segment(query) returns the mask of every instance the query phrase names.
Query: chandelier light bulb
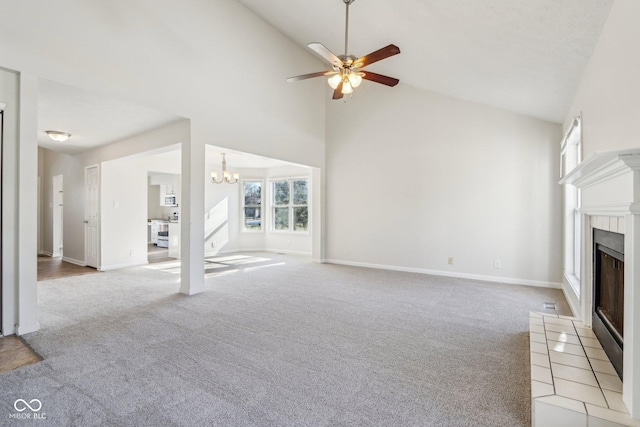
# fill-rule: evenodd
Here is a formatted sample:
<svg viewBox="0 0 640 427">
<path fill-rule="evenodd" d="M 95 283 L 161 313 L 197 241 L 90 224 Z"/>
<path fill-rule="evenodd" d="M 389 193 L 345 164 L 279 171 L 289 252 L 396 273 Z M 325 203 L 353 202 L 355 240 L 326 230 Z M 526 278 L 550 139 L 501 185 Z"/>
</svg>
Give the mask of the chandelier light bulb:
<svg viewBox="0 0 640 427">
<path fill-rule="evenodd" d="M 342 90 L 342 94 L 351 94 L 353 91 L 353 89 L 348 79 L 345 79 L 347 80 L 343 83 Z"/>
</svg>

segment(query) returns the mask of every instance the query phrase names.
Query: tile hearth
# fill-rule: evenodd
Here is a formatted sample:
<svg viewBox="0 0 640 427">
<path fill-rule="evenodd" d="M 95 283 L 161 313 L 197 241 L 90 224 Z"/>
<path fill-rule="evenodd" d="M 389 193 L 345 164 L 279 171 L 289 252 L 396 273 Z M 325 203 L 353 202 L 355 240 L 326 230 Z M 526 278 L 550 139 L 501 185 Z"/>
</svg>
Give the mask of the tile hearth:
<svg viewBox="0 0 640 427">
<path fill-rule="evenodd" d="M 591 329 L 578 320 L 570 317 L 530 312 L 530 348 L 532 411 L 532 425 L 537 427 L 562 426 L 640 426 L 640 421 L 631 419 L 626 407 L 622 400 L 622 383 L 616 372 Z"/>
</svg>

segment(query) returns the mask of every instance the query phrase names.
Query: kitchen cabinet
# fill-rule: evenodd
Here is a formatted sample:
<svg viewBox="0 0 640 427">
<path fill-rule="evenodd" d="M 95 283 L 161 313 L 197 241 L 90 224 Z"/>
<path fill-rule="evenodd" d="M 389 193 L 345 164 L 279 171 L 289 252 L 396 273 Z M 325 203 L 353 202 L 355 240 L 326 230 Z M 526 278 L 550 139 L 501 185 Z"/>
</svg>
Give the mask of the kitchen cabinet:
<svg viewBox="0 0 640 427">
<path fill-rule="evenodd" d="M 178 202 L 177 197 L 173 189 L 173 184 L 160 184 L 160 206 L 178 206 Z"/>
<path fill-rule="evenodd" d="M 170 258 L 174 258 L 179 259 L 180 257 L 180 222 L 169 222 L 168 228 L 169 232 L 168 255 Z"/>
</svg>

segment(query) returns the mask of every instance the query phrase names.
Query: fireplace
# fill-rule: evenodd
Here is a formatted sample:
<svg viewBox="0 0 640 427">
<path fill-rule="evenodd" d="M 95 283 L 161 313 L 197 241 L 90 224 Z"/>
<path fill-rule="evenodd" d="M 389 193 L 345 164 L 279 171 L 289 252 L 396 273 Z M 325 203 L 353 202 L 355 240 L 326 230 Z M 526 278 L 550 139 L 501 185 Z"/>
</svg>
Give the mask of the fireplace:
<svg viewBox="0 0 640 427">
<path fill-rule="evenodd" d="M 624 235 L 599 229 L 593 229 L 593 301 L 592 320 L 593 330 L 614 367 L 621 379 L 623 370 L 624 294 Z"/>
</svg>

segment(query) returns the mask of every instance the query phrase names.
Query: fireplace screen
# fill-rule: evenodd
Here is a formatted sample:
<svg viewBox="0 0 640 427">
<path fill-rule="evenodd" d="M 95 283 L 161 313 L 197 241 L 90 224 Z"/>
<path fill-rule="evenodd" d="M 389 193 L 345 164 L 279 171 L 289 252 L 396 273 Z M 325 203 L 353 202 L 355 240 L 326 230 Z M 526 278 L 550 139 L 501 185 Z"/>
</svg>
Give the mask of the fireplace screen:
<svg viewBox="0 0 640 427">
<path fill-rule="evenodd" d="M 593 330 L 620 377 L 622 377 L 622 368 L 624 313 L 624 235 L 597 229 L 594 232 L 594 269 Z"/>
<path fill-rule="evenodd" d="M 596 295 L 596 308 L 597 312 L 603 319 L 609 328 L 613 329 L 613 335 L 622 345 L 623 329 L 624 297 L 624 262 L 606 252 L 606 248 L 598 248 L 597 252 L 597 256 L 599 264 L 599 271 L 598 278 L 599 284 L 596 288 L 598 291 Z"/>
</svg>

